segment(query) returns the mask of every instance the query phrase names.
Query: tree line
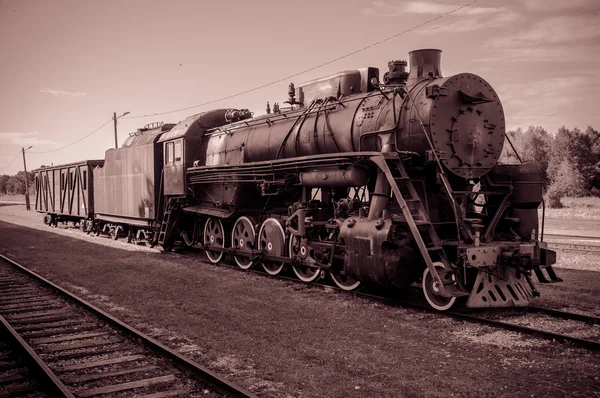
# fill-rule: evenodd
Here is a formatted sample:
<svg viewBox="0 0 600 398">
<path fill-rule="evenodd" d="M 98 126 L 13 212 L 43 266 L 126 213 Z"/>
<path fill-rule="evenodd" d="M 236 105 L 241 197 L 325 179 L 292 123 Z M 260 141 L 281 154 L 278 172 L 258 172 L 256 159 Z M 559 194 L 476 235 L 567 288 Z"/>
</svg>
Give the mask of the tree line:
<svg viewBox="0 0 600 398">
<path fill-rule="evenodd" d="M 526 130 L 519 128 L 506 133 L 523 162 L 535 162 L 542 166 L 544 173 L 544 188 L 546 205 L 550 207 L 562 207 L 561 199 L 566 196 L 572 197 L 591 196 L 600 196 L 600 133 L 590 126 L 584 132 L 577 128 L 569 129 L 561 126 L 555 134 L 550 133 L 541 126 L 529 126 Z M 20 171 L 14 176 L 0 175 L 0 194 L 25 194 L 24 172 Z M 520 161 L 508 142 L 505 142 L 504 149 L 500 158 L 501 163 L 519 163 Z M 28 171 L 28 181 L 31 185 L 34 181 L 34 174 Z"/>
<path fill-rule="evenodd" d="M 591 196 L 600 196 L 600 133 L 590 125 L 584 132 L 577 128 L 569 129 L 561 126 L 556 133 L 552 134 L 540 126 L 530 126 L 527 130 L 519 129 L 507 132 L 507 135 L 515 147 L 523 162 L 535 162 L 542 166 L 544 173 L 544 188 L 546 205 L 555 208 L 562 207 L 561 199 L 566 196 L 572 197 Z M 509 143 L 505 143 L 504 149 L 500 159 L 504 163 L 518 163 L 519 161 Z"/>
<path fill-rule="evenodd" d="M 0 195 L 7 195 L 25 194 L 25 174 L 23 171 L 19 171 L 16 175 L 11 176 L 7 175 L 0 175 Z M 28 172 L 27 174 L 30 187 L 30 192 L 34 192 L 31 188 L 34 181 L 34 173 Z"/>
</svg>

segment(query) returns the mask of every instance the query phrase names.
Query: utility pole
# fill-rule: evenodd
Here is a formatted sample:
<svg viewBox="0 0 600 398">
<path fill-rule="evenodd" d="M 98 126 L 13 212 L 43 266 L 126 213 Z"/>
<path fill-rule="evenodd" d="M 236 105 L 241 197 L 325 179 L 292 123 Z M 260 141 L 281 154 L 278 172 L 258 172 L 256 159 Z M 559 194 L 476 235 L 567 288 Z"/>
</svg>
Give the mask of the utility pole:
<svg viewBox="0 0 600 398">
<path fill-rule="evenodd" d="M 25 180 L 25 192 L 26 210 L 30 211 L 30 201 L 29 196 L 28 181 L 26 164 L 25 155 L 25 148 L 22 148 L 22 153 L 24 166 Z M 32 148 L 32 146 L 31 146 L 26 149 L 28 149 Z"/>
<path fill-rule="evenodd" d="M 113 115 L 114 128 L 115 144 L 115 148 L 118 148 L 117 128 L 117 119 L 130 113 L 131 112 L 126 112 L 121 115 L 117 117 L 116 112 L 114 112 Z"/>
<path fill-rule="evenodd" d="M 115 147 L 116 148 L 118 148 L 117 129 L 117 119 L 116 112 L 113 113 L 114 129 Z"/>
</svg>

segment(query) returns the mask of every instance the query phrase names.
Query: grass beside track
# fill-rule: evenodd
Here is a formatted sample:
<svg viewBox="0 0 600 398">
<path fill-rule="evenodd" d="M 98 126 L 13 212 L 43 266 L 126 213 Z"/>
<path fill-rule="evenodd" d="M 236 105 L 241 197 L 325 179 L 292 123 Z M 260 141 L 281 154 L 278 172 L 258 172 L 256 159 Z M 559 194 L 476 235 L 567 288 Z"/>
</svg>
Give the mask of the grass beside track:
<svg viewBox="0 0 600 398">
<path fill-rule="evenodd" d="M 480 325 L 456 321 L 443 316 L 383 305 L 371 301 L 242 272 L 224 267 L 202 264 L 197 256 L 120 250 L 65 236 L 0 222 L 0 251 L 56 282 L 83 295 L 105 309 L 135 325 L 142 325 L 165 331 L 164 340 L 185 346 L 192 358 L 264 397 L 385 397 L 445 397 L 449 396 L 514 397 L 535 395 L 591 397 L 599 391 L 600 358 L 598 354 Z M 596 286 L 600 283 L 600 273 L 565 273 L 561 268 L 558 273 L 566 280 L 563 285 L 542 286 L 541 306 L 556 296 L 557 307 L 568 300 L 593 306 Z"/>
<path fill-rule="evenodd" d="M 541 293 L 541 298 L 537 299 L 535 304 L 540 306 L 567 311 L 588 314 L 596 316 L 600 316 L 600 272 L 565 268 L 556 268 L 558 276 L 563 279 L 563 283 L 549 284 L 537 284 Z M 579 253 L 569 253 L 570 261 L 574 261 L 573 256 L 580 256 L 580 261 L 588 261 L 593 262 L 597 265 L 600 264 L 600 254 L 596 253 L 586 255 Z"/>
</svg>

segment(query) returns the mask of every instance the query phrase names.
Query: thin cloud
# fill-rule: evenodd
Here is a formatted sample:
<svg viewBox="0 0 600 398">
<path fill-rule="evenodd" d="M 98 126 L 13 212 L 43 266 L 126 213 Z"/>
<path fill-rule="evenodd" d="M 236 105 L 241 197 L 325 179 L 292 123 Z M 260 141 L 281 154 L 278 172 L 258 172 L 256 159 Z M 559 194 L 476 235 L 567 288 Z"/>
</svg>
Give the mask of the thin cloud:
<svg viewBox="0 0 600 398">
<path fill-rule="evenodd" d="M 535 23 L 530 27 L 522 30 L 513 34 L 491 39 L 487 42 L 487 46 L 503 48 L 528 47 L 537 47 L 541 44 L 555 44 L 591 42 L 596 43 L 600 36 L 600 26 L 597 22 L 597 16 L 591 15 L 586 17 L 558 16 L 545 18 Z"/>
<path fill-rule="evenodd" d="M 422 34 L 436 34 L 445 32 L 450 33 L 470 32 L 493 28 L 497 28 L 506 27 L 507 25 L 520 19 L 520 15 L 507 8 L 502 8 L 500 9 L 496 9 L 496 14 L 492 17 L 475 16 L 468 18 L 461 19 L 452 23 L 440 23 L 421 30 L 418 32 Z M 476 15 L 484 15 L 482 14 L 473 14 Z"/>
<path fill-rule="evenodd" d="M 364 15 L 380 17 L 399 17 L 411 14 L 437 15 L 449 12 L 461 6 L 461 4 L 442 4 L 425 1 L 410 1 L 399 4 L 391 4 L 381 1 L 373 1 L 372 7 L 361 9 Z M 453 14 L 458 16 L 463 15 L 467 15 L 471 16 L 478 15 L 486 15 L 495 14 L 503 11 L 505 7 L 476 7 L 472 6 L 458 10 Z"/>
<path fill-rule="evenodd" d="M 0 132 L 0 142 L 4 142 L 9 144 L 21 146 L 38 146 L 53 147 L 57 147 L 60 145 L 56 142 L 48 139 L 40 138 L 40 132 L 17 133 L 19 132 Z"/>
<path fill-rule="evenodd" d="M 578 66 L 578 70 L 595 69 L 594 65 L 600 61 L 600 45 L 585 45 L 576 44 L 572 45 L 548 46 L 539 45 L 535 46 L 513 47 L 499 48 L 495 49 L 492 55 L 486 57 L 474 58 L 473 61 L 480 62 L 520 62 L 524 60 L 528 62 L 538 61 L 568 63 L 569 61 L 574 62 L 584 62 L 584 64 Z"/>
<path fill-rule="evenodd" d="M 88 94 L 84 92 L 70 92 L 61 90 L 57 90 L 46 88 L 42 89 L 40 89 L 39 92 L 56 96 L 64 97 L 68 97 L 68 96 L 77 98 L 78 97 L 87 96 Z"/>
<path fill-rule="evenodd" d="M 562 16 L 566 12 L 575 12 L 579 14 L 588 14 L 592 12 L 600 10 L 600 4 L 595 0 L 571 0 L 567 1 L 561 0 L 522 0 L 526 8 L 531 11 L 538 13 L 543 12 L 554 13 Z"/>
<path fill-rule="evenodd" d="M 505 61 L 520 61 L 525 58 L 531 61 L 557 61 L 562 62 L 572 60 L 584 61 L 591 66 L 600 61 L 599 48 L 600 50 L 600 26 L 596 23 L 597 17 L 593 15 L 586 16 L 547 16 L 527 26 L 500 37 L 494 37 L 483 43 L 483 47 L 492 50 L 490 56 L 478 58 L 477 61 L 488 62 Z"/>
<path fill-rule="evenodd" d="M 506 7 L 483 7 L 471 6 L 460 9 L 451 16 L 454 20 L 450 19 L 440 23 L 417 30 L 418 33 L 427 35 L 447 32 L 448 33 L 471 32 L 485 29 L 503 27 L 521 18 L 519 14 Z M 371 7 L 361 10 L 364 15 L 379 17 L 400 17 L 410 15 L 440 15 L 458 8 L 461 4 L 441 4 L 428 1 L 409 1 L 401 4 L 395 3 L 388 3 L 381 1 L 374 1 Z M 457 20 L 456 17 L 463 17 Z"/>
</svg>

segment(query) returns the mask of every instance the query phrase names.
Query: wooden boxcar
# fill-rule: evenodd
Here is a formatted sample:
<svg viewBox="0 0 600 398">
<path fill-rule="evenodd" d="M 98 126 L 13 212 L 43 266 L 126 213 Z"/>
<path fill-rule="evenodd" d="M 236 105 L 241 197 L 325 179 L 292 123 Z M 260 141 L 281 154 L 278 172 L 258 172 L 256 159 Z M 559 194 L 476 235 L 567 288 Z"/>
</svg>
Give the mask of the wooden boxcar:
<svg viewBox="0 0 600 398">
<path fill-rule="evenodd" d="M 103 164 L 104 160 L 86 160 L 67 164 L 52 166 L 47 166 L 34 170 L 35 178 L 35 207 L 36 211 L 47 214 L 46 223 L 55 223 L 59 221 L 79 221 L 83 219 L 92 218 L 94 213 L 94 198 L 93 169 Z"/>
</svg>

